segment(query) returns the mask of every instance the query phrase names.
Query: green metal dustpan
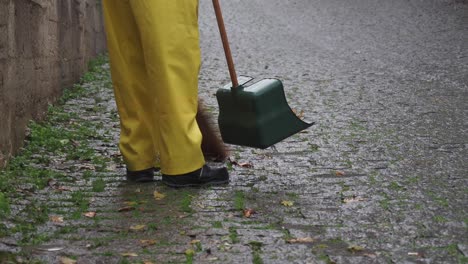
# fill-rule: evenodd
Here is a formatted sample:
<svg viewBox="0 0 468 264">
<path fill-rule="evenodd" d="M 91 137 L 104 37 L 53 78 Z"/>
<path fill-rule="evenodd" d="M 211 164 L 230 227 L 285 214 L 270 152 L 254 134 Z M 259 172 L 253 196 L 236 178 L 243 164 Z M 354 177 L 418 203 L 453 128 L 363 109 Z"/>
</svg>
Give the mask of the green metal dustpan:
<svg viewBox="0 0 468 264">
<path fill-rule="evenodd" d="M 252 78 L 246 77 L 242 77 L 238 80 L 235 70 L 220 7 L 218 0 L 213 0 L 214 7 L 225 53 L 232 83 L 218 90 L 216 94 L 219 107 L 219 112 L 218 122 L 222 138 L 225 143 L 258 148 L 266 148 L 279 142 L 286 138 L 299 132 L 314 124 L 303 121 L 297 117 L 287 103 L 282 82 L 277 79 L 263 79 L 250 85 Z"/>
</svg>

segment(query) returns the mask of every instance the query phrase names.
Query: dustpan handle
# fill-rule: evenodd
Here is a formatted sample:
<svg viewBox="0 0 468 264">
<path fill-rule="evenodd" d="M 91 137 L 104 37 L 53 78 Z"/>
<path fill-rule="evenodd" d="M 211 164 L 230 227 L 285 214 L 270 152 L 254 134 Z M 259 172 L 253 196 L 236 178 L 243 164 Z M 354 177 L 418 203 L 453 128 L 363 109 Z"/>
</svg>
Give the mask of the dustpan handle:
<svg viewBox="0 0 468 264">
<path fill-rule="evenodd" d="M 213 0 L 213 4 L 221 37 L 226 58 L 232 83 L 234 89 L 235 88 L 239 86 L 232 56 L 224 23 L 220 5 L 218 0 Z"/>
</svg>

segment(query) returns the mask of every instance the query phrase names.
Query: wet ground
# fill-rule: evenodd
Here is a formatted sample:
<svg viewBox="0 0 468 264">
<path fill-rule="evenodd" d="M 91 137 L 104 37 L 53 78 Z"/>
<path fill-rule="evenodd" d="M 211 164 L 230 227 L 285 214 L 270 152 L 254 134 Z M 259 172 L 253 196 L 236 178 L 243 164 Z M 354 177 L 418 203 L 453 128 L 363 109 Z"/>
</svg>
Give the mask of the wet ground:
<svg viewBox="0 0 468 264">
<path fill-rule="evenodd" d="M 118 121 L 106 64 L 83 77 L 83 83 L 64 105 L 51 111 L 52 118 L 43 126 L 33 125 L 25 158 L 12 161 L 10 172 L 3 174 L 1 189 L 7 198 L 0 196 L 0 216 L 4 216 L 0 230 L 0 258 L 3 262 L 92 263 L 274 263 L 468 263 L 467 171 L 468 121 L 468 3 L 464 1 L 441 0 L 349 1 L 325 0 L 260 0 L 256 1 L 222 1 L 238 73 L 258 77 L 277 77 L 283 81 L 289 103 L 296 112 L 317 123 L 313 127 L 265 150 L 231 146 L 231 162 L 227 162 L 233 180 L 228 187 L 174 190 L 165 187 L 158 181 L 148 184 L 129 184 L 124 181 L 124 170 L 116 144 L 118 137 Z M 200 96 L 215 116 L 217 112 L 215 89 L 229 81 L 210 1 L 202 1 L 200 6 L 203 64 L 200 79 Z"/>
</svg>

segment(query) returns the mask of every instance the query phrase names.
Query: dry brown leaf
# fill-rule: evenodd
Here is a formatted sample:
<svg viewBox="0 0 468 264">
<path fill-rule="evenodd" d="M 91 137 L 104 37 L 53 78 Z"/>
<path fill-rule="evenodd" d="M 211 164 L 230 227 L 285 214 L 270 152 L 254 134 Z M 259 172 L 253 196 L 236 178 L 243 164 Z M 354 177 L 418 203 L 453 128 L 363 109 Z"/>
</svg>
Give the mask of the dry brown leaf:
<svg viewBox="0 0 468 264">
<path fill-rule="evenodd" d="M 90 218 L 94 218 L 96 216 L 96 212 L 87 212 L 83 214 L 84 216 Z"/>
<path fill-rule="evenodd" d="M 47 182 L 47 184 L 49 187 L 56 188 L 57 182 L 53 179 L 49 179 Z"/>
<path fill-rule="evenodd" d="M 246 168 L 253 168 L 253 164 L 248 162 L 239 162 L 230 157 L 229 156 L 228 160 L 232 165 L 237 166 L 243 167 Z"/>
<path fill-rule="evenodd" d="M 304 112 L 302 109 L 301 112 L 296 116 L 300 119 L 304 119 Z"/>
<path fill-rule="evenodd" d="M 154 191 L 153 195 L 154 195 L 155 200 L 161 200 L 165 198 L 166 196 L 167 195 L 157 192 L 159 191 Z"/>
<path fill-rule="evenodd" d="M 145 247 L 149 246 L 154 245 L 156 244 L 156 240 L 140 240 L 140 242 L 141 246 Z"/>
<path fill-rule="evenodd" d="M 62 223 L 64 222 L 64 218 L 61 216 L 51 216 L 49 217 L 50 221 L 51 221 L 55 223 Z"/>
<path fill-rule="evenodd" d="M 356 202 L 365 201 L 365 199 L 360 197 L 353 196 L 353 197 L 344 198 L 343 201 L 345 203 L 351 203 Z"/>
<path fill-rule="evenodd" d="M 363 255 L 370 258 L 375 258 L 378 256 L 376 254 L 370 253 L 364 253 Z"/>
<path fill-rule="evenodd" d="M 120 254 L 124 257 L 137 257 L 138 255 L 138 254 L 131 252 L 125 252 L 127 253 L 122 253 Z"/>
<path fill-rule="evenodd" d="M 134 225 L 130 227 L 130 230 L 137 231 L 141 231 L 145 229 L 146 227 L 146 225 L 142 224 L 138 225 Z"/>
<path fill-rule="evenodd" d="M 281 201 L 281 203 L 283 206 L 290 207 L 294 205 L 294 202 L 292 201 L 285 200 Z"/>
<path fill-rule="evenodd" d="M 143 264 L 155 264 L 153 262 L 149 261 L 144 261 Z"/>
<path fill-rule="evenodd" d="M 248 208 L 246 209 L 244 209 L 243 212 L 244 217 L 249 218 L 254 214 L 255 214 L 255 213 L 254 209 Z"/>
<path fill-rule="evenodd" d="M 237 164 L 240 165 L 238 166 L 245 168 L 253 168 L 253 164 L 248 162 L 242 162 Z"/>
<path fill-rule="evenodd" d="M 126 212 L 130 211 L 135 210 L 135 207 L 131 206 L 127 206 L 125 207 L 120 208 L 119 207 L 118 212 Z"/>
<path fill-rule="evenodd" d="M 59 186 L 57 181 L 53 179 L 49 179 L 47 183 L 49 187 L 53 188 L 54 190 L 65 191 L 70 191 L 71 189 L 69 187 Z"/>
<path fill-rule="evenodd" d="M 56 190 L 63 191 L 71 191 L 71 188 L 70 187 L 60 186 L 56 188 Z"/>
<path fill-rule="evenodd" d="M 88 164 L 84 163 L 86 164 L 82 164 L 78 166 L 77 165 L 78 169 L 82 170 L 83 169 L 90 170 L 94 170 L 96 169 L 94 165 L 90 164 Z"/>
<path fill-rule="evenodd" d="M 297 110 L 293 109 L 292 109 L 293 113 L 300 119 L 303 119 L 304 117 L 304 112 L 302 109 L 300 113 L 297 112 Z"/>
<path fill-rule="evenodd" d="M 343 171 L 337 171 L 335 172 L 336 176 L 345 176 L 345 172 Z"/>
<path fill-rule="evenodd" d="M 73 259 L 71 259 L 67 257 L 60 257 L 59 262 L 60 260 L 60 264 L 73 264 L 77 263 L 77 261 Z"/>
<path fill-rule="evenodd" d="M 295 238 L 287 240 L 285 241 L 288 243 L 292 243 L 290 244 L 297 243 L 310 243 L 314 242 L 314 239 L 310 237 L 307 237 L 303 238 Z"/>
<path fill-rule="evenodd" d="M 75 140 L 71 140 L 72 145 L 75 147 L 78 147 L 82 144 L 80 142 Z"/>
</svg>

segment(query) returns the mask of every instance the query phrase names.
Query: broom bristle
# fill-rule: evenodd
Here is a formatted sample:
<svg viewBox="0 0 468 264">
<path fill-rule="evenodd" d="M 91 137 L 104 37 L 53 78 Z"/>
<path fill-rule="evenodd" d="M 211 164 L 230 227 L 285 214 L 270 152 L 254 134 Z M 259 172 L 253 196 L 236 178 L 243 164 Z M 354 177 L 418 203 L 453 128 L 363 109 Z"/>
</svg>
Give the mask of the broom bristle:
<svg viewBox="0 0 468 264">
<path fill-rule="evenodd" d="M 205 156 L 205 157 L 213 159 L 217 161 L 223 161 L 229 156 L 229 152 L 221 138 L 220 134 L 218 129 L 216 129 L 216 125 L 207 111 L 206 111 L 202 101 L 199 101 L 198 106 L 198 111 L 196 117 L 197 122 L 203 137 L 202 142 L 202 150 Z"/>
</svg>

